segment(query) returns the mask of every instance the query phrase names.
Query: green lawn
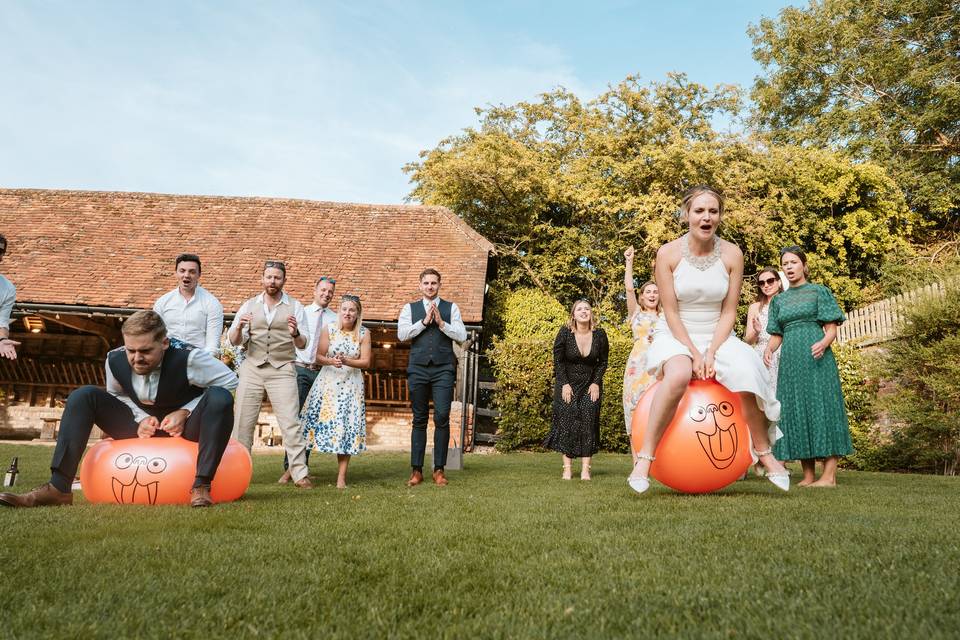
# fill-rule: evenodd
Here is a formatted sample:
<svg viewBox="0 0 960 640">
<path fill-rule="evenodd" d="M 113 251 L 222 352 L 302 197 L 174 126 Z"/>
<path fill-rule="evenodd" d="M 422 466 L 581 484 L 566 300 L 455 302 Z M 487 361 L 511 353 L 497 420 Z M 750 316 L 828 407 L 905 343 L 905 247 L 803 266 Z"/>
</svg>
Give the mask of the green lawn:
<svg viewBox="0 0 960 640">
<path fill-rule="evenodd" d="M 254 483 L 244 500 L 207 509 L 78 504 L 73 507 L 26 510 L 0 509 L 2 597 L 0 601 L 0 638 L 250 637 L 319 638 L 596 638 L 600 637 L 889 638 L 956 638 L 960 632 L 960 541 L 957 478 L 842 472 L 839 490 L 794 490 L 784 495 L 763 480 L 751 478 L 715 495 L 688 497 L 657 487 L 642 498 L 631 493 L 624 480 L 629 465 L 625 456 L 601 455 L 594 461 L 594 482 L 561 482 L 559 455 L 526 454 L 467 456 L 467 471 L 450 473 L 450 486 L 406 488 L 407 458 L 401 454 L 365 454 L 354 461 L 351 488 L 339 492 L 331 485 L 336 467 L 331 457 L 313 461 L 321 485 L 310 492 L 276 485 L 279 457 L 256 457 Z M 0 444 L 0 466 L 21 455 L 21 490 L 46 481 L 50 448 Z"/>
</svg>

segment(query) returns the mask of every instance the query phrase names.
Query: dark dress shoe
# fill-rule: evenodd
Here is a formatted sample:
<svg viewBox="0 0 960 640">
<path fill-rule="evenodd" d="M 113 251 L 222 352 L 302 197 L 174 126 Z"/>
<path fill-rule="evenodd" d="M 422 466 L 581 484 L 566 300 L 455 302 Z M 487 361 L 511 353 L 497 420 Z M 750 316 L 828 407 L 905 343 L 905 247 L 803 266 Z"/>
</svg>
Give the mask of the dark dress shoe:
<svg viewBox="0 0 960 640">
<path fill-rule="evenodd" d="M 414 470 L 411 475 L 410 479 L 406 483 L 408 487 L 412 487 L 421 484 L 423 481 L 423 475 L 421 471 Z"/>
<path fill-rule="evenodd" d="M 61 492 L 51 484 L 47 483 L 24 494 L 0 493 L 0 505 L 12 507 L 30 507 L 49 506 L 72 505 L 73 501 L 73 494 Z"/>
<path fill-rule="evenodd" d="M 433 479 L 434 483 L 438 486 L 445 486 L 448 484 L 448 480 L 446 479 L 445 474 L 443 469 L 438 469 L 433 472 Z"/>
<path fill-rule="evenodd" d="M 312 489 L 313 485 L 308 476 L 302 479 L 294 482 L 295 486 L 302 489 Z"/>
<path fill-rule="evenodd" d="M 207 507 L 214 504 L 212 500 L 209 485 L 201 485 L 191 489 L 190 500 L 191 507 Z"/>
</svg>

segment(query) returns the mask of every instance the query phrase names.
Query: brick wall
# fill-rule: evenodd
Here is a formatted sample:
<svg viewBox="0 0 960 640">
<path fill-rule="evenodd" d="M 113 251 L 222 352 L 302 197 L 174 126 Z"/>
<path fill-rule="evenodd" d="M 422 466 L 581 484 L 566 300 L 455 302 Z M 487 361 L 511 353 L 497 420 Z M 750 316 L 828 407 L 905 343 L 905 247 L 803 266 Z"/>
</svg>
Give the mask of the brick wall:
<svg viewBox="0 0 960 640">
<path fill-rule="evenodd" d="M 367 410 L 367 440 L 368 448 L 373 451 L 406 451 L 410 449 L 411 414 L 410 410 L 369 406 Z M 38 437 L 44 418 L 60 417 L 63 408 L 32 407 L 26 406 L 0 406 L 0 439 L 12 436 L 25 439 Z M 255 447 L 269 450 L 264 441 L 272 432 L 278 436 L 280 432 L 276 418 L 268 407 L 260 415 Z M 460 433 L 461 407 L 459 402 L 453 402 L 451 409 L 451 447 L 459 441 Z M 433 435 L 432 412 L 428 429 L 428 449 L 432 449 Z"/>
</svg>

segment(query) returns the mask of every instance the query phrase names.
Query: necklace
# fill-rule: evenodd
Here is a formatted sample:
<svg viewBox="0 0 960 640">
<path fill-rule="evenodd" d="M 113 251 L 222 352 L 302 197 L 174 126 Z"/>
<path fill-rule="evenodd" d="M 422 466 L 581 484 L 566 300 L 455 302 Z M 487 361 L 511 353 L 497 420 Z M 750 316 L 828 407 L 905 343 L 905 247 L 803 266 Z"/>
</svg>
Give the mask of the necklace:
<svg viewBox="0 0 960 640">
<path fill-rule="evenodd" d="M 693 255 L 689 245 L 689 233 L 683 236 L 681 245 L 682 257 L 693 267 L 701 271 L 705 271 L 720 259 L 721 255 L 720 244 L 715 236 L 712 250 L 708 254 L 701 256 L 697 256 Z"/>
</svg>

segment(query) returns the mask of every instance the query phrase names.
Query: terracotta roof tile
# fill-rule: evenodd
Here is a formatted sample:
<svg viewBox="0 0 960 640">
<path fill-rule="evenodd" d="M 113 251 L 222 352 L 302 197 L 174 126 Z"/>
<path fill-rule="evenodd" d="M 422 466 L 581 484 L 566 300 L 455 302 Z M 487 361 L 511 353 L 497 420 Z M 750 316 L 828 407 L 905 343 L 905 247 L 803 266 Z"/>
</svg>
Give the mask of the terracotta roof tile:
<svg viewBox="0 0 960 640">
<path fill-rule="evenodd" d="M 202 285 L 218 297 L 228 312 L 234 312 L 245 299 L 259 292 L 260 273 L 264 259 L 278 259 L 287 263 L 287 292 L 308 304 L 316 276 L 334 275 L 338 292 L 361 295 L 366 320 L 396 320 L 402 304 L 418 297 L 417 276 L 428 265 L 443 272 L 443 296 L 457 302 L 467 323 L 481 322 L 487 260 L 493 246 L 448 209 L 434 206 L 350 204 L 287 199 L 192 196 L 139 193 L 14 189 L 0 189 L 0 229 L 8 238 L 9 250 L 0 270 L 17 286 L 19 302 L 117 307 L 149 308 L 161 294 L 175 287 L 172 260 L 181 252 L 198 253 L 203 261 Z"/>
</svg>

